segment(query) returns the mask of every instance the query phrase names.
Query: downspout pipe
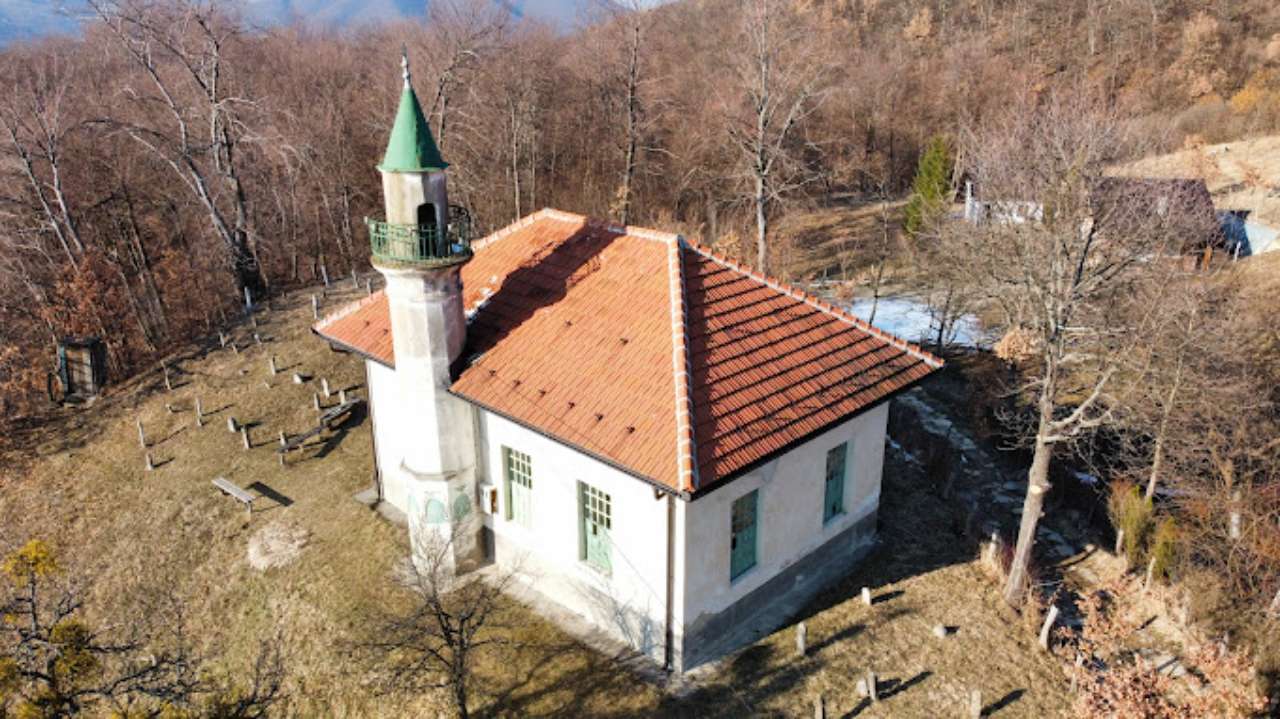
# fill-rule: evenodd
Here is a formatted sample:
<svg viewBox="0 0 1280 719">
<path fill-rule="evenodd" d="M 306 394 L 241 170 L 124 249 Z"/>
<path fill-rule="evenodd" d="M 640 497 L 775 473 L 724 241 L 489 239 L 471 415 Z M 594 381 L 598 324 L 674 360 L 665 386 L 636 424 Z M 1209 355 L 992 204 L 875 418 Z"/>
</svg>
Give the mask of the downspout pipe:
<svg viewBox="0 0 1280 719">
<path fill-rule="evenodd" d="M 675 496 L 667 492 L 667 526 L 665 610 L 664 670 L 669 672 L 674 671 L 674 616 L 673 605 L 674 597 L 675 519 Z"/>
</svg>

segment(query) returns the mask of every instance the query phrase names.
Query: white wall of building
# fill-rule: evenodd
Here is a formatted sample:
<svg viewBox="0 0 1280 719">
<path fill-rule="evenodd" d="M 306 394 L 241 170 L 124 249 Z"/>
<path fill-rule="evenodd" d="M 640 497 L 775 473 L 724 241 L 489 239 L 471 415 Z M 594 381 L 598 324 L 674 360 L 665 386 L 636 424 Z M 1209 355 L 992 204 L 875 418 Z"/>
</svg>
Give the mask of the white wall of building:
<svg viewBox="0 0 1280 719">
<path fill-rule="evenodd" d="M 382 481 L 384 500 L 403 513 L 409 513 L 409 501 L 407 481 L 398 470 L 403 459 L 403 449 L 412 439 L 410 432 L 415 425 L 411 417 L 411 408 L 401 397 L 395 370 L 373 361 L 366 360 L 368 392 L 372 417 L 377 466 Z"/>
<path fill-rule="evenodd" d="M 508 419 L 477 408 L 478 482 L 498 488 L 498 512 L 481 516 L 492 532 L 494 562 L 518 570 L 517 578 L 530 589 L 660 662 L 665 651 L 668 511 L 666 497 L 656 498 L 652 485 Z M 676 500 L 674 510 L 674 605 L 672 609 L 676 647 L 680 647 L 685 628 L 726 609 L 875 510 L 879 503 L 888 403 L 834 427 L 727 485 L 692 501 Z M 404 447 L 415 440 L 412 418 L 397 391 L 395 371 L 368 361 L 369 395 L 372 403 L 377 456 L 386 501 L 407 514 L 413 509 L 409 496 L 411 481 L 399 469 Z M 581 559 L 579 480 L 609 494 L 612 506 L 612 573 L 605 575 Z M 758 489 L 756 566 L 730 581 L 730 516 L 733 500 Z M 507 519 L 503 447 L 529 454 L 533 467 L 532 528 Z M 827 450 L 848 442 L 843 514 L 823 524 L 824 481 Z"/>
<path fill-rule="evenodd" d="M 884 404 L 839 425 L 686 506 L 684 523 L 685 581 L 681 614 L 686 627 L 698 622 L 700 617 L 722 611 L 874 510 L 879 504 L 888 404 Z M 730 522 L 732 501 L 757 489 L 757 565 L 732 581 L 730 577 Z M 826 457 L 828 450 L 848 441 L 844 495 L 844 513 L 823 524 Z"/>
<path fill-rule="evenodd" d="M 485 520 L 493 529 L 495 561 L 501 566 L 518 568 L 518 576 L 534 590 L 661 662 L 664 648 L 667 557 L 667 498 L 656 499 L 653 486 L 562 444 L 484 410 L 479 411 L 487 480 L 499 489 L 499 511 Z M 610 495 L 612 510 L 612 572 L 607 576 L 580 559 L 579 508 L 578 481 L 586 482 Z M 503 446 L 522 452 L 530 456 L 533 470 L 532 526 L 528 528 L 507 519 L 503 467 Z"/>
</svg>

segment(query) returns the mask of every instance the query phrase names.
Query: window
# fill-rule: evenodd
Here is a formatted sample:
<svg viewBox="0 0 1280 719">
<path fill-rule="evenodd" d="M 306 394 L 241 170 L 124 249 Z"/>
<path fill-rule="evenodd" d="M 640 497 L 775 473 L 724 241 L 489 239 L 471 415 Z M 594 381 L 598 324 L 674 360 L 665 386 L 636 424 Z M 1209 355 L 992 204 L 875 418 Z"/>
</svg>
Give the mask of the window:
<svg viewBox="0 0 1280 719">
<path fill-rule="evenodd" d="M 426 506 L 426 522 L 430 524 L 439 524 L 446 523 L 448 520 L 445 509 L 445 506 L 440 500 L 433 497 L 427 499 Z"/>
<path fill-rule="evenodd" d="M 506 498 L 506 519 L 528 527 L 532 526 L 532 476 L 531 459 L 527 454 L 504 447 L 505 482 Z"/>
<path fill-rule="evenodd" d="M 844 492 L 847 443 L 843 443 L 827 452 L 824 497 L 823 518 L 824 524 L 844 512 L 843 496 Z"/>
<path fill-rule="evenodd" d="M 580 511 L 580 559 L 606 574 L 611 573 L 611 550 L 609 534 L 611 529 L 611 499 L 609 495 L 584 483 L 579 483 Z"/>
<path fill-rule="evenodd" d="M 731 509 L 731 581 L 756 565 L 757 489 L 733 501 Z"/>
</svg>

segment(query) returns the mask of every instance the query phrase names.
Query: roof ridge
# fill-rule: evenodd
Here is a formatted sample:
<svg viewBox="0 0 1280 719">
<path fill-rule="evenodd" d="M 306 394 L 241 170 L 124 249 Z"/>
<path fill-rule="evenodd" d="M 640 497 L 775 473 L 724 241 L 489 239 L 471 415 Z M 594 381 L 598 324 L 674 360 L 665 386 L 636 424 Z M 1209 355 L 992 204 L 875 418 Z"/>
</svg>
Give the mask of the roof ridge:
<svg viewBox="0 0 1280 719">
<path fill-rule="evenodd" d="M 676 435 L 676 473 L 677 487 L 684 491 L 697 491 L 699 484 L 699 474 L 695 460 L 697 447 L 693 429 L 692 376 L 687 343 L 688 330 L 685 308 L 685 288 L 681 247 L 683 240 L 682 236 L 671 234 L 668 242 L 668 277 L 671 323 L 672 357 Z"/>
<path fill-rule="evenodd" d="M 385 293 L 385 288 L 384 288 L 356 301 L 346 303 L 336 311 L 327 314 L 321 319 L 312 324 L 312 330 L 318 330 L 363 308 L 364 307 L 380 300 Z"/>
<path fill-rule="evenodd" d="M 927 364 L 935 368 L 940 368 L 945 364 L 942 359 L 924 350 L 917 345 L 885 331 L 847 311 L 835 306 L 796 287 L 761 273 L 749 266 L 717 254 L 709 248 L 695 243 L 688 243 L 692 250 L 718 263 L 758 281 L 772 288 L 821 311 L 828 313 L 878 337 L 890 344 L 918 357 Z"/>
<path fill-rule="evenodd" d="M 544 208 L 527 215 L 499 229 L 480 239 L 473 242 L 471 246 L 473 251 L 477 251 L 506 237 L 546 217 L 552 217 L 556 214 L 568 214 L 549 208 Z"/>
</svg>

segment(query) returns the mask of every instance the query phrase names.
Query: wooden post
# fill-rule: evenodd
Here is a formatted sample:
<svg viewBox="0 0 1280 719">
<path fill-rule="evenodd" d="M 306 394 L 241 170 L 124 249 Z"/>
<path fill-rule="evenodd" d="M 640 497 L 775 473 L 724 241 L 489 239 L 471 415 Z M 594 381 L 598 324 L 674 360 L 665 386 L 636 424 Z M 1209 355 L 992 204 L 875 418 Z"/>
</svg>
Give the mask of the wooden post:
<svg viewBox="0 0 1280 719">
<path fill-rule="evenodd" d="M 326 288 L 330 286 L 329 276 L 328 275 L 326 266 L 322 263 L 320 267 L 324 285 Z"/>
<path fill-rule="evenodd" d="M 372 278 L 367 278 L 365 282 L 366 295 L 372 295 Z"/>
<path fill-rule="evenodd" d="M 814 699 L 814 719 L 826 719 L 825 700 L 820 692 Z"/>
<path fill-rule="evenodd" d="M 245 308 L 246 314 L 252 313 L 252 297 L 250 289 L 247 285 L 244 289 Z"/>
<path fill-rule="evenodd" d="M 339 389 L 339 404 L 346 404 L 347 400 L 347 395 L 345 389 Z"/>
<path fill-rule="evenodd" d="M 971 719 L 979 719 L 982 715 L 982 704 L 981 691 L 977 689 L 972 689 L 969 695 L 969 709 L 968 714 Z"/>
<path fill-rule="evenodd" d="M 1043 625 L 1039 635 L 1039 643 L 1043 650 L 1049 650 L 1049 645 L 1050 633 L 1059 613 L 1059 608 L 1055 605 L 1051 605 L 1048 611 Z"/>
<path fill-rule="evenodd" d="M 305 380 L 299 373 L 292 373 L 292 383 L 299 385 L 304 384 Z"/>
<path fill-rule="evenodd" d="M 873 602 L 872 596 L 869 588 L 864 586 L 861 590 L 861 597 L 863 601 L 866 606 L 871 606 Z"/>
<path fill-rule="evenodd" d="M 149 453 L 145 453 L 145 463 L 146 471 L 150 472 L 154 470 L 155 468 L 154 462 L 151 453 L 147 452 Z"/>
<path fill-rule="evenodd" d="M 279 431 L 279 442 L 282 447 L 286 446 L 287 442 L 286 435 L 284 431 Z"/>
<path fill-rule="evenodd" d="M 244 449 L 248 451 L 251 447 L 251 443 L 247 426 L 240 426 L 240 432 Z"/>
<path fill-rule="evenodd" d="M 1113 553 L 1117 556 L 1119 556 L 1123 553 L 1125 533 L 1123 529 L 1117 530 L 1115 545 Z"/>
<path fill-rule="evenodd" d="M 319 394 L 313 392 L 313 407 L 315 411 L 321 411 L 321 404 Z"/>
<path fill-rule="evenodd" d="M 148 445 L 142 423 L 140 418 L 135 420 L 140 446 L 141 448 L 146 449 Z"/>
<path fill-rule="evenodd" d="M 198 428 L 203 426 L 203 417 L 201 400 L 198 396 L 195 400 L 195 421 Z"/>
<path fill-rule="evenodd" d="M 877 683 L 877 678 L 874 671 L 868 670 L 866 677 L 866 681 L 868 696 L 870 700 L 873 704 L 878 702 Z"/>
<path fill-rule="evenodd" d="M 1153 583 L 1154 573 L 1156 562 L 1156 557 L 1153 556 L 1150 560 L 1147 567 L 1144 584 L 1144 591 L 1149 591 Z"/>
<path fill-rule="evenodd" d="M 238 431 L 238 425 L 234 417 L 227 417 L 227 428 L 229 432 L 234 433 Z"/>
<path fill-rule="evenodd" d="M 165 386 L 168 391 L 172 391 L 172 387 L 170 375 L 166 362 L 162 362 L 162 368 L 164 379 Z"/>
<path fill-rule="evenodd" d="M 807 628 L 804 622 L 799 622 L 796 627 L 796 650 L 798 655 L 802 657 L 806 655 Z"/>
<path fill-rule="evenodd" d="M 313 313 L 313 320 L 319 320 L 320 318 L 318 297 L 314 293 L 311 296 L 311 302 Z"/>
<path fill-rule="evenodd" d="M 321 378 L 321 392 L 327 400 L 331 395 L 329 383 L 326 378 Z"/>
<path fill-rule="evenodd" d="M 269 371 L 272 376 L 276 375 L 278 372 L 275 355 L 271 355 L 269 358 Z"/>
<path fill-rule="evenodd" d="M 353 266 L 351 275 L 353 284 L 353 289 L 359 289 L 359 281 L 357 271 Z"/>
<path fill-rule="evenodd" d="M 219 331 L 218 336 L 219 336 L 220 348 L 225 349 L 227 342 L 227 338 L 224 332 Z"/>
</svg>

